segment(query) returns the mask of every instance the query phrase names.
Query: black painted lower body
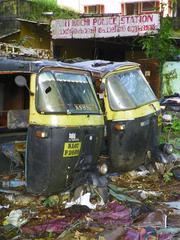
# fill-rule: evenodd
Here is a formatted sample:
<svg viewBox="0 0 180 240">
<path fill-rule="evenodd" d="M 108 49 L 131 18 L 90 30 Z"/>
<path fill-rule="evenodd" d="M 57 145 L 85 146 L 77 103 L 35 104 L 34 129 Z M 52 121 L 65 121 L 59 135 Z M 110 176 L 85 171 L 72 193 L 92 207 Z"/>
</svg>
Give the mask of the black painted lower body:
<svg viewBox="0 0 180 240">
<path fill-rule="evenodd" d="M 157 116 L 153 115 L 147 115 L 149 116 L 139 118 L 134 120 L 124 121 L 111 121 L 107 122 L 107 143 L 108 153 L 110 157 L 110 167 L 111 171 L 120 172 L 128 171 L 136 169 L 139 166 L 153 159 L 155 156 L 158 149 L 159 141 L 159 131 L 157 119 Z M 114 125 L 118 123 L 125 126 L 123 130 L 115 130 Z"/>
<path fill-rule="evenodd" d="M 26 164 L 26 175 L 27 191 L 37 194 L 47 194 L 64 191 L 70 187 L 76 174 L 80 172 L 84 172 L 91 171 L 97 167 L 97 158 L 99 154 L 102 139 L 103 135 L 103 126 L 81 127 L 74 127 L 70 128 L 62 127 L 50 127 L 30 126 L 28 133 L 27 149 Z M 81 147 L 79 156 L 71 156 L 67 157 L 63 156 L 64 154 L 64 145 L 66 143 L 81 142 Z M 36 131 L 44 131 L 48 134 L 46 138 L 40 138 L 36 137 Z"/>
</svg>

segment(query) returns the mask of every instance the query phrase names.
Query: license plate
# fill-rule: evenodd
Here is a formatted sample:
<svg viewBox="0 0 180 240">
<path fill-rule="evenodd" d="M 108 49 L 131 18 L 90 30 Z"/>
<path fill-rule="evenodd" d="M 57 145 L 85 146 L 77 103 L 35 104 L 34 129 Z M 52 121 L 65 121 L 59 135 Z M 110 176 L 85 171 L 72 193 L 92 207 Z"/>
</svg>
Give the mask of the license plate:
<svg viewBox="0 0 180 240">
<path fill-rule="evenodd" d="M 64 144 L 64 148 L 63 157 L 72 157 L 79 156 L 80 154 L 81 146 L 81 142 L 65 142 Z"/>
</svg>

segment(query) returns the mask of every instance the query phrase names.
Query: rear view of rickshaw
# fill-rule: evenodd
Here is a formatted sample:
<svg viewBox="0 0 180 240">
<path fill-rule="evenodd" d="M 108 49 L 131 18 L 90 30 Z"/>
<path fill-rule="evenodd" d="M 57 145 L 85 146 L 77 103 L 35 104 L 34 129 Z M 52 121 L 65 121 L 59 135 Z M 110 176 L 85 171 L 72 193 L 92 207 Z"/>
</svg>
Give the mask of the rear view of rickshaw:
<svg viewBox="0 0 180 240">
<path fill-rule="evenodd" d="M 104 110 L 105 124 L 105 137 L 103 153 L 109 156 L 110 161 L 109 162 L 111 170 L 117 172 L 132 170 L 156 157 L 158 153 L 158 138 L 159 134 L 158 121 L 158 117 L 160 113 L 160 107 L 157 99 L 141 71 L 138 64 L 130 62 L 113 62 L 98 60 L 88 61 L 74 63 L 75 66 L 90 70 L 92 73 L 97 94 Z"/>
<path fill-rule="evenodd" d="M 104 123 L 103 117 L 93 86 L 89 72 L 64 66 L 54 61 L 20 61 L 9 59 L 4 59 L 0 64 L 1 80 L 5 86 L 7 81 L 11 81 L 13 92 L 10 97 L 12 102 L 13 97 L 17 96 L 20 88 L 27 93 L 18 97 L 21 102 L 23 95 L 28 103 L 23 104 L 22 108 L 26 105 L 29 122 L 27 126 L 26 145 L 26 152 L 25 171 L 27 192 L 38 194 L 50 193 L 64 191 L 72 186 L 73 183 L 75 187 L 84 183 L 92 173 L 98 178 L 99 174 L 98 169 L 101 169 L 97 162 L 103 135 Z M 9 126 L 4 126 L 9 132 L 13 130 L 13 139 L 9 139 L 11 142 L 16 140 L 16 130 L 20 129 L 23 125 L 14 123 L 16 124 Z M 11 111 L 19 111 L 19 105 L 12 104 Z M 76 178 L 76 183 L 73 182 Z"/>
</svg>

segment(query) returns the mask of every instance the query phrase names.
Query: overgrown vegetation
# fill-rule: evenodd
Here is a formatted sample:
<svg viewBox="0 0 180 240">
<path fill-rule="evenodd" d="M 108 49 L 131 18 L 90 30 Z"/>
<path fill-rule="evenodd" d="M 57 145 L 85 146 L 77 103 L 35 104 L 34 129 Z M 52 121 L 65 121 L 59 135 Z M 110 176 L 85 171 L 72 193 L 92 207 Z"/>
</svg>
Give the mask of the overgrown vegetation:
<svg viewBox="0 0 180 240">
<path fill-rule="evenodd" d="M 158 60 L 159 64 L 159 69 L 161 81 L 161 93 L 162 91 L 162 73 L 163 65 L 166 61 L 174 59 L 177 54 L 178 56 L 179 52 L 180 52 L 176 46 L 175 40 L 172 38 L 173 34 L 173 19 L 169 17 L 166 17 L 160 16 L 160 29 L 159 29 L 157 34 L 148 36 L 145 37 L 140 39 L 139 42 L 142 46 L 142 48 L 145 52 L 145 53 L 148 58 L 152 58 Z"/>
<path fill-rule="evenodd" d="M 176 116 L 174 116 L 171 124 L 167 125 L 168 126 L 163 127 L 163 132 L 167 135 L 163 137 L 167 138 L 164 140 L 168 141 L 170 137 L 171 136 L 173 135 L 174 136 L 178 135 L 180 132 L 180 121 L 178 117 Z"/>
<path fill-rule="evenodd" d="M 27 19 L 36 20 L 40 20 L 40 19 L 45 20 L 49 17 L 45 16 L 45 13 L 43 16 L 43 13 L 51 12 L 54 14 L 50 17 L 53 18 L 77 18 L 79 14 L 70 9 L 60 8 L 59 4 L 58 6 L 56 0 L 31 0 L 29 3 L 31 10 L 28 15 L 28 12 L 26 17 Z"/>
<path fill-rule="evenodd" d="M 50 19 L 73 18 L 77 18 L 79 14 L 70 9 L 66 8 L 62 8 L 57 4 L 56 0 L 30 0 L 26 1 L 22 0 L 5 0 L 1 2 L 0 15 L 3 16 L 10 16 L 22 18 L 35 21 L 41 22 L 46 21 L 46 22 L 50 20 Z M 53 13 L 49 15 L 43 13 Z"/>
<path fill-rule="evenodd" d="M 174 146 L 174 152 L 178 154 L 180 154 L 180 148 L 179 150 L 180 144 L 180 119 L 175 115 L 172 120 L 171 124 L 168 125 L 163 127 L 160 138 L 160 143 L 168 142 Z"/>
<path fill-rule="evenodd" d="M 173 177 L 173 173 L 170 171 L 168 171 L 163 174 L 163 179 L 165 183 L 167 183 L 171 182 L 171 181 Z"/>
<path fill-rule="evenodd" d="M 177 78 L 178 77 L 176 69 L 174 69 L 172 70 L 167 73 L 165 73 L 163 74 L 164 78 L 164 83 L 166 87 L 166 93 L 167 91 L 166 95 L 171 95 L 173 94 L 172 85 L 173 80 Z"/>
<path fill-rule="evenodd" d="M 172 20 L 170 17 L 166 17 L 166 18 L 161 17 L 160 20 L 160 28 L 158 32 L 158 34 L 152 36 L 148 36 L 140 40 L 143 46 L 143 50 L 145 50 L 146 56 L 150 58 L 154 58 L 158 60 L 161 66 L 166 60 L 168 60 L 174 58 L 175 55 L 177 54 L 178 50 L 175 46 L 175 42 L 174 41 L 171 37 L 172 37 Z"/>
</svg>

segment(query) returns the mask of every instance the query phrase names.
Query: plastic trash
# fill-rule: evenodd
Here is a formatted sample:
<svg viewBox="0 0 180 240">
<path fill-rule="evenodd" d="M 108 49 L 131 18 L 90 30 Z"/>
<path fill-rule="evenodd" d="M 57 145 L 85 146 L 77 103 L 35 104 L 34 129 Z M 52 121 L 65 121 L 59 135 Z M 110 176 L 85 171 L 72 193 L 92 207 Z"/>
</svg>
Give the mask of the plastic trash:
<svg viewBox="0 0 180 240">
<path fill-rule="evenodd" d="M 170 208 L 174 208 L 180 210 L 180 201 L 174 201 L 170 202 L 165 202 L 165 204 L 167 204 Z"/>
<path fill-rule="evenodd" d="M 152 212 L 148 214 L 143 218 L 141 219 L 139 219 L 133 224 L 139 227 L 144 227 L 149 226 L 157 228 L 158 227 L 166 228 L 167 226 L 167 215 L 162 211 L 158 209 L 154 212 Z"/>
<path fill-rule="evenodd" d="M 18 209 L 16 210 L 12 210 L 9 215 L 10 216 L 5 217 L 5 220 L 3 224 L 6 225 L 10 224 L 16 227 L 19 227 L 26 223 L 27 223 L 27 219 L 23 218 L 22 210 Z"/>
<path fill-rule="evenodd" d="M 162 195 L 162 192 L 152 191 L 138 190 L 137 191 L 139 194 L 140 192 L 140 197 L 143 199 L 147 199 L 149 197 L 158 197 Z"/>
<path fill-rule="evenodd" d="M 68 202 L 65 204 L 65 208 L 68 208 L 76 204 L 79 205 L 84 205 L 90 208 L 90 209 L 94 209 L 96 208 L 96 204 L 92 204 L 90 201 L 90 197 L 91 193 L 90 194 L 89 192 L 81 196 L 77 199 L 74 201 Z"/>
<path fill-rule="evenodd" d="M 6 180 L 2 181 L 2 187 L 5 188 L 13 188 L 23 186 L 25 185 L 25 181 L 23 181 L 19 179 L 14 179 L 12 180 L 7 180 L 9 181 Z"/>
<path fill-rule="evenodd" d="M 0 205 L 0 209 L 7 209 L 11 206 L 9 204 L 7 205 Z"/>
</svg>

